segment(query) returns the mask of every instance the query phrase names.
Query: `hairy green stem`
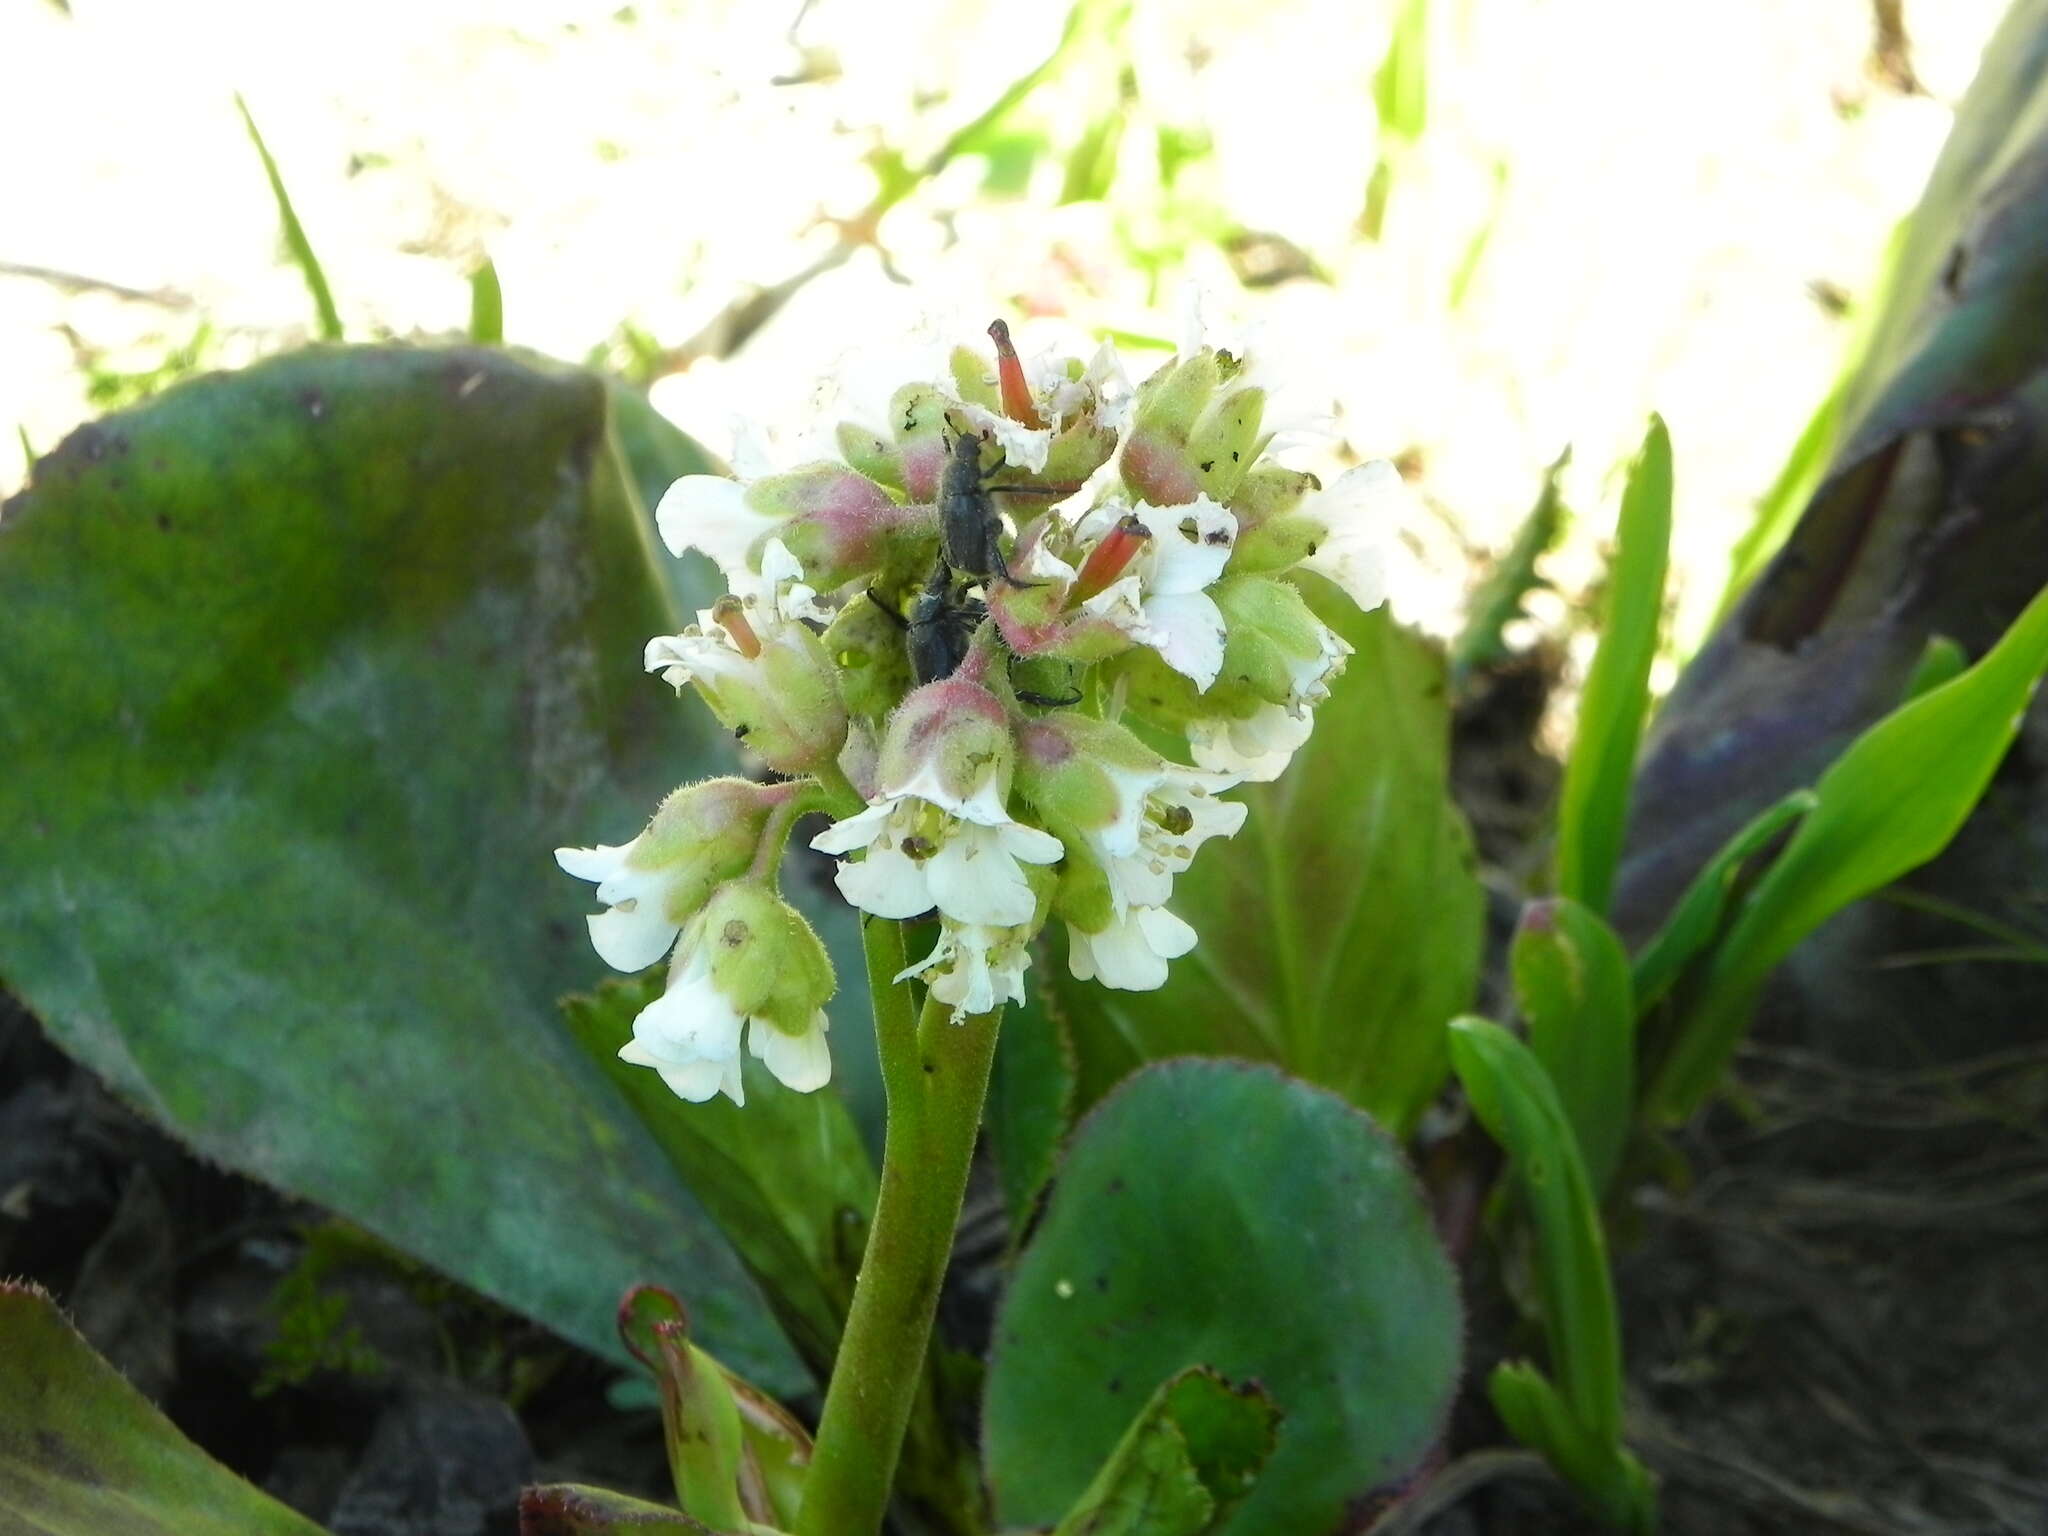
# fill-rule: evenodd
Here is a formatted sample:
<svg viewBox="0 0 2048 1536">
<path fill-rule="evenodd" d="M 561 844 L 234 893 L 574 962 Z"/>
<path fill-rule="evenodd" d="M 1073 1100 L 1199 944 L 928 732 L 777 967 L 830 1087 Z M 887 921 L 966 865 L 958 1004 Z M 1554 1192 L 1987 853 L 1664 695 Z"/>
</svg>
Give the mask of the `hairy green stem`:
<svg viewBox="0 0 2048 1536">
<path fill-rule="evenodd" d="M 879 1196 L 850 1312 L 831 1378 L 796 1528 L 797 1536 L 866 1536 L 881 1529 L 908 1425 L 922 1385 L 927 1351 L 990 1078 L 1001 1010 L 953 1024 L 948 1006 L 927 1000 L 921 1021 L 916 1017 L 910 984 L 895 980 L 906 964 L 902 925 L 864 917 L 863 940 L 888 1112 Z M 857 811 L 861 798 L 837 772 L 819 776 L 834 799 Z"/>
<path fill-rule="evenodd" d="M 945 1005 L 927 1002 L 922 1028 L 883 1044 L 883 1068 L 888 1090 L 888 1119 L 878 1201 L 852 1305 L 830 1383 L 796 1531 L 799 1536 L 859 1536 L 880 1530 L 905 1432 L 919 1387 L 990 1076 L 1000 1012 L 975 1016 L 955 1026 Z M 879 949 L 903 952 L 898 925 L 874 922 L 869 927 L 897 930 L 893 944 L 870 944 L 871 962 Z M 900 1011 L 877 995 L 878 1035 L 885 1011 Z M 871 977 L 899 990 L 878 970 Z"/>
</svg>

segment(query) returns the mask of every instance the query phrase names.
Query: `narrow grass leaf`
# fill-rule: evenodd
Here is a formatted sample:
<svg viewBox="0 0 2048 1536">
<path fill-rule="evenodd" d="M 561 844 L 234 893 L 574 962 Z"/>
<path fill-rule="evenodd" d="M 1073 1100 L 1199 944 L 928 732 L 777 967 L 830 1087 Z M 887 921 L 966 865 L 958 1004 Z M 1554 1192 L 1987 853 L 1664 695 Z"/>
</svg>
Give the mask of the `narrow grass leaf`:
<svg viewBox="0 0 2048 1536">
<path fill-rule="evenodd" d="M 469 333 L 473 341 L 486 345 L 502 345 L 504 341 L 503 297 L 501 283 L 493 262 L 487 257 L 469 274 L 471 301 Z"/>
<path fill-rule="evenodd" d="M 1517 1004 L 1528 1027 L 1530 1045 L 1551 1078 L 1574 1131 L 1596 1197 L 1604 1189 L 1619 1160 L 1634 1111 L 1634 1000 L 1628 958 L 1619 938 L 1602 918 L 1567 897 L 1529 905 L 1511 944 L 1510 967 Z"/>
<path fill-rule="evenodd" d="M 284 239 L 291 256 L 300 269 L 315 306 L 318 334 L 323 341 L 339 341 L 343 334 L 341 322 L 323 270 L 292 204 L 276 162 L 265 142 L 244 99 L 238 92 L 234 99 L 247 131 L 259 155 L 278 211 Z"/>
<path fill-rule="evenodd" d="M 1957 678 L 1918 696 L 1875 723 L 1849 746 L 1813 787 L 1817 803 L 1750 897 L 1715 956 L 1699 1002 L 1691 1012 L 1649 1101 L 1654 1112 L 1671 1120 L 1691 1113 L 1711 1090 L 1735 1048 L 1763 979 L 1795 946 L 1835 912 L 1935 857 L 1963 823 L 2011 743 L 2048 658 L 2048 589 L 2043 589 L 1984 658 Z"/>
<path fill-rule="evenodd" d="M 1577 739 L 1565 773 L 1559 812 L 1558 891 L 1602 915 L 1606 913 L 1622 843 L 1637 747 L 1648 708 L 1648 677 L 1656 649 L 1668 554 L 1673 486 L 1671 448 L 1664 422 L 1654 415 L 1624 492 L 1599 646 L 1582 695 Z"/>
</svg>

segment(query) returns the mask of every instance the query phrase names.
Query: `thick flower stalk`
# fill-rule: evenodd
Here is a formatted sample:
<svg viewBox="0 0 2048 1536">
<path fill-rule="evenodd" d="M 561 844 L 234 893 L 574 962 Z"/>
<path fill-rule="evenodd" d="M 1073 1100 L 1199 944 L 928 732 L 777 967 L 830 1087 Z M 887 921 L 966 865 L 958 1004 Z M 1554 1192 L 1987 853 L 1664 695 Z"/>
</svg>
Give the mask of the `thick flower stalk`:
<svg viewBox="0 0 2048 1536">
<path fill-rule="evenodd" d="M 1284 403 L 1285 381 L 1257 347 L 1220 347 L 1193 325 L 1177 355 L 1133 390 L 1113 349 L 1027 350 L 997 321 L 983 345 L 928 348 L 850 414 L 807 434 L 831 454 L 780 465 L 755 446 L 736 456 L 741 475 L 684 477 L 660 501 L 655 521 L 670 552 L 715 560 L 728 593 L 685 629 L 649 640 L 642 662 L 679 691 L 693 691 L 773 783 L 724 778 L 678 790 L 630 843 L 557 851 L 565 871 L 597 884 L 591 939 L 604 962 L 628 972 L 668 959 L 665 990 L 638 1015 L 619 1056 L 657 1072 L 681 1100 L 745 1099 L 750 1056 L 787 1090 L 814 1091 L 829 1082 L 828 1009 L 835 982 L 821 942 L 776 886 L 793 828 L 805 813 L 830 814 L 803 842 L 834 860 L 837 891 L 862 914 L 869 988 L 890 1112 L 881 1197 L 808 1478 L 799 1533 L 875 1531 L 909 1413 L 985 1092 L 997 1016 L 1048 970 L 1047 927 L 1072 978 L 1132 991 L 1158 988 L 1205 935 L 1173 909 L 1175 885 L 1210 841 L 1234 836 L 1248 816 L 1236 786 L 1276 778 L 1308 737 L 1350 649 L 1314 612 L 1293 577 L 1307 570 L 1368 608 L 1384 600 L 1384 548 L 1399 477 L 1384 463 L 1353 469 L 1328 484 L 1270 458 L 1301 417 Z"/>
</svg>

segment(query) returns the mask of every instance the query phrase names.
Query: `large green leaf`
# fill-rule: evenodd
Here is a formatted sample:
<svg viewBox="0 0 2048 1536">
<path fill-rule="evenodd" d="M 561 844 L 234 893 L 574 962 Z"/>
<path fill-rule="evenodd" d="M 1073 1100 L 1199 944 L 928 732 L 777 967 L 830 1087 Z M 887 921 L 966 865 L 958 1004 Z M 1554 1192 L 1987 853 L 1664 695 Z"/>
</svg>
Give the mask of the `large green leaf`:
<svg viewBox="0 0 2048 1536">
<path fill-rule="evenodd" d="M 1734 1051 L 1764 980 L 1795 946 L 1835 912 L 1935 857 L 1962 826 L 2004 756 L 2048 661 L 2048 589 L 2042 589 L 1990 653 L 1958 677 L 1913 698 L 1862 733 L 1813 786 L 1813 806 L 1737 914 L 1713 955 L 1699 998 L 1690 1009 L 1647 1102 L 1654 1113 L 1666 1119 L 1683 1118 L 1707 1097 Z"/>
<path fill-rule="evenodd" d="M 245 1482 L 193 1445 L 66 1322 L 48 1296 L 34 1287 L 0 1284 L 0 1531 L 10 1536 L 291 1536 L 321 1536 L 320 1528 Z"/>
<path fill-rule="evenodd" d="M 1251 808 L 1244 828 L 1229 843 L 1211 843 L 1175 888 L 1172 906 L 1202 937 L 1157 992 L 1121 992 L 1068 982 L 1063 986 L 1087 1097 L 1097 1096 L 1135 1062 L 1190 1052 L 1271 1060 L 1299 1076 L 1336 1089 L 1398 1131 L 1405 1131 L 1441 1085 L 1447 1068 L 1441 1026 L 1471 1001 L 1479 964 L 1484 904 L 1468 833 L 1447 792 L 1448 722 L 1443 656 L 1435 645 L 1393 623 L 1384 610 L 1362 615 L 1320 582 L 1308 592 L 1317 610 L 1357 651 L 1316 717 L 1315 732 L 1278 781 L 1232 791 Z"/>
<path fill-rule="evenodd" d="M 708 717 L 639 671 L 643 639 L 677 621 L 648 517 L 608 442 L 605 385 L 589 374 L 466 348 L 317 348 L 232 375 L 200 378 L 67 438 L 0 521 L 0 972 L 66 1048 L 206 1156 L 328 1205 L 398 1246 L 601 1352 L 616 1352 L 611 1309 L 630 1284 L 663 1281 L 687 1292 L 708 1345 L 770 1387 L 801 1379 L 751 1285 L 623 1098 L 567 1036 L 553 1002 L 601 974 L 583 929 L 591 891 L 554 869 L 553 845 L 626 840 L 672 785 L 728 764 Z"/>
<path fill-rule="evenodd" d="M 983 1448 L 1000 1515 L 1013 1524 L 1054 1522 L 1083 1494 L 1157 1384 L 1196 1364 L 1261 1385 L 1283 1414 L 1272 1459 L 1242 1508 L 1219 1529 L 1235 1533 L 1330 1531 L 1351 1502 L 1404 1476 L 1437 1437 L 1457 1380 L 1462 1328 L 1454 1275 L 1398 1147 L 1367 1118 L 1335 1096 L 1263 1066 L 1186 1059 L 1148 1067 L 1098 1107 L 1076 1132 L 1038 1231 L 1020 1260 L 999 1317 L 990 1365 Z"/>
</svg>

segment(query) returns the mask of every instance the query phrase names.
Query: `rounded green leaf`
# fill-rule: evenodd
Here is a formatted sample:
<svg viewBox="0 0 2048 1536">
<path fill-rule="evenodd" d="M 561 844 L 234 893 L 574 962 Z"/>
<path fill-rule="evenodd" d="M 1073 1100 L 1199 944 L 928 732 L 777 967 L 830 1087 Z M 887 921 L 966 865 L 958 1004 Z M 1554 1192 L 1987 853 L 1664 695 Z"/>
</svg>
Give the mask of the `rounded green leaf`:
<svg viewBox="0 0 2048 1536">
<path fill-rule="evenodd" d="M 1369 1118 L 1334 1095 L 1263 1066 L 1190 1058 L 1144 1069 L 1101 1104 L 1078 1129 L 1037 1234 L 1021 1259 L 1001 1311 L 990 1366 L 983 1445 L 1000 1516 L 1011 1524 L 1051 1524 L 1079 1498 L 1160 1383 L 1196 1364 L 1235 1380 L 1256 1380 L 1283 1413 L 1274 1454 L 1243 1507 L 1220 1529 L 1235 1533 L 1332 1530 L 1350 1502 L 1405 1475 L 1434 1441 L 1455 1391 L 1461 1350 L 1461 1315 L 1454 1275 L 1398 1147 Z"/>
</svg>

